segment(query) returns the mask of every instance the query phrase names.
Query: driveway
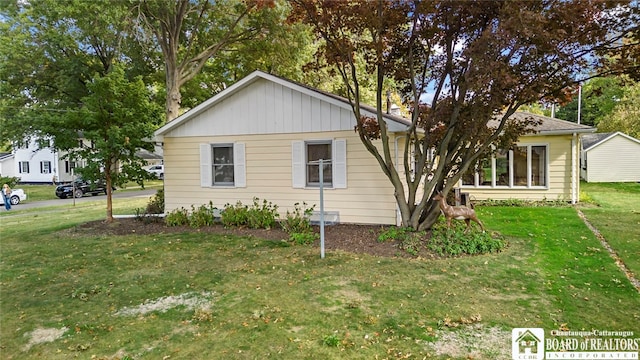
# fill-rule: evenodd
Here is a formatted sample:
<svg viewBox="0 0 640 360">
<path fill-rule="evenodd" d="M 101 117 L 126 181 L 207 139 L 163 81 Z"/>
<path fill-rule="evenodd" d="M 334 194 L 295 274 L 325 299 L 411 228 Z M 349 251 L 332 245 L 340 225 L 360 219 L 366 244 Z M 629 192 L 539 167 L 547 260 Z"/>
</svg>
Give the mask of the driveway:
<svg viewBox="0 0 640 360">
<path fill-rule="evenodd" d="M 68 198 L 66 199 L 60 199 L 40 201 L 20 203 L 21 204 L 13 206 L 14 210 L 30 209 L 33 208 L 55 206 L 59 206 L 63 205 L 72 206 L 74 202 L 74 198 Z M 112 195 L 114 199 L 122 198 L 143 197 L 149 197 L 156 194 L 157 189 L 144 189 L 146 190 L 124 191 L 114 191 Z M 81 198 L 75 198 L 75 204 L 99 200 L 103 200 L 106 202 L 106 195 L 101 195 L 93 196 L 89 195 Z"/>
</svg>

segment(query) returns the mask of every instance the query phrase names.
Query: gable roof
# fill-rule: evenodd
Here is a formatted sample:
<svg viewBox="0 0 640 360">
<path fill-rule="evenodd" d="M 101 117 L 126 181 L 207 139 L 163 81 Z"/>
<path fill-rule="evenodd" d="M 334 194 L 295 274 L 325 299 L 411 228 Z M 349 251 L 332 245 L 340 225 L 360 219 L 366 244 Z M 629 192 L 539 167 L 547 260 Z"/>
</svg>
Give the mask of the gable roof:
<svg viewBox="0 0 640 360">
<path fill-rule="evenodd" d="M 4 161 L 4 160 L 12 158 L 15 155 L 12 153 L 0 153 L 0 161 Z"/>
<path fill-rule="evenodd" d="M 621 132 L 610 132 L 608 133 L 599 133 L 591 134 L 583 136 L 583 140 L 582 142 L 584 151 L 588 151 L 608 141 L 617 136 L 622 136 L 622 137 L 634 142 L 640 144 L 640 140 L 639 140 Z"/>
<path fill-rule="evenodd" d="M 533 128 L 535 132 L 528 135 L 563 135 L 577 133 L 592 133 L 596 131 L 596 129 L 590 126 L 585 125 L 550 117 L 526 112 L 516 112 L 509 118 L 514 119 L 523 120 L 527 118 L 532 118 L 535 120 L 541 120 L 541 123 Z"/>
<path fill-rule="evenodd" d="M 270 74 L 265 73 L 261 71 L 255 71 L 244 78 L 190 110 L 156 130 L 155 135 L 161 136 L 182 125 L 227 98 L 249 86 L 257 81 L 262 79 L 270 81 L 320 100 L 325 101 L 345 109 L 352 110 L 349 100 L 340 96 L 326 92 Z M 390 131 L 403 131 L 412 124 L 410 121 L 402 117 L 390 114 L 384 114 L 383 117 L 386 121 Z M 376 113 L 376 108 L 370 106 L 362 105 L 359 107 L 366 113 Z"/>
</svg>

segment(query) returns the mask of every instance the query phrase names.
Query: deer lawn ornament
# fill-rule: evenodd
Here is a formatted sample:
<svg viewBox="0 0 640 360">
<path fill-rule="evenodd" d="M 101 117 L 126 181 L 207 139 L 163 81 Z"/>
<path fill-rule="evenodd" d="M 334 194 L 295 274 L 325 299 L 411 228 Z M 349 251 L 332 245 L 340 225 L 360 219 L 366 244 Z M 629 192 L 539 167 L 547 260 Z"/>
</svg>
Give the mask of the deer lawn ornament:
<svg viewBox="0 0 640 360">
<path fill-rule="evenodd" d="M 474 210 L 468 207 L 464 206 L 452 206 L 448 205 L 445 198 L 441 192 L 438 192 L 433 199 L 439 202 L 439 206 L 442 213 L 445 217 L 447 221 L 447 227 L 450 228 L 452 219 L 460 220 L 464 220 L 467 226 L 465 230 L 465 234 L 470 228 L 470 222 L 471 220 L 479 224 L 483 232 L 486 232 L 482 223 L 478 218 Z"/>
</svg>

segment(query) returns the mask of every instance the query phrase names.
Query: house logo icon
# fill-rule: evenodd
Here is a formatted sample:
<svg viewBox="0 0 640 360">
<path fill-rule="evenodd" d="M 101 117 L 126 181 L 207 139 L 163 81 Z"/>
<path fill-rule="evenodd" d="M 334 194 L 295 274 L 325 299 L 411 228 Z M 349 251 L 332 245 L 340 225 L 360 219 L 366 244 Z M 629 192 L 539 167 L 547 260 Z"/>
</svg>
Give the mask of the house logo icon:
<svg viewBox="0 0 640 360">
<path fill-rule="evenodd" d="M 512 359 L 517 360 L 543 360 L 545 355 L 544 350 L 544 329 L 540 328 L 514 328 L 512 331 Z"/>
</svg>

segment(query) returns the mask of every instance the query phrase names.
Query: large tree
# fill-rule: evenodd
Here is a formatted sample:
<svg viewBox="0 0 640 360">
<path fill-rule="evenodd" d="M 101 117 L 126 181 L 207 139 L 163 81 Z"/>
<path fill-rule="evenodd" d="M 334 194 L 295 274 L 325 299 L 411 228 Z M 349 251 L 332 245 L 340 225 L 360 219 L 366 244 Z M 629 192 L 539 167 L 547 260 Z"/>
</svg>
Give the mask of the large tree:
<svg viewBox="0 0 640 360">
<path fill-rule="evenodd" d="M 99 2 L 76 0 L 62 2 L 55 0 L 41 0 L 30 2 L 16 1 L 10 6 L 7 2 L 1 10 L 2 28 L 0 43 L 0 91 L 2 95 L 0 102 L 0 136 L 19 144 L 27 141 L 34 136 L 53 136 L 55 145 L 64 147 L 66 143 L 77 143 L 77 134 L 66 115 L 77 112 L 82 103 L 82 98 L 88 94 L 87 84 L 91 82 L 95 74 L 106 75 L 115 61 L 135 61 L 132 57 L 123 55 L 123 47 L 134 48 L 138 43 L 125 41 L 130 26 L 126 21 L 128 8 L 124 2 L 115 2 L 106 8 Z"/>
<path fill-rule="evenodd" d="M 620 131 L 636 138 L 640 138 L 640 81 L 624 88 L 623 94 L 610 113 L 600 119 L 598 126 L 598 132 L 607 132 Z"/>
<path fill-rule="evenodd" d="M 264 15 L 275 5 L 273 0 L 159 0 L 142 0 L 133 7 L 139 23 L 139 39 L 148 46 L 158 46 L 162 54 L 164 64 L 166 95 L 166 118 L 168 122 L 180 115 L 180 107 L 182 98 L 181 89 L 184 85 L 198 75 L 210 59 L 240 43 L 249 41 L 260 36 L 266 25 L 265 20 L 270 18 Z"/>
<path fill-rule="evenodd" d="M 440 212 L 432 198 L 435 191 L 448 192 L 466 172 L 495 146 L 506 148 L 531 127 L 532 120 L 517 122 L 508 120 L 521 105 L 543 100 L 554 100 L 565 95 L 565 88 L 581 80 L 578 76 L 600 66 L 600 58 L 595 53 L 613 49 L 636 22 L 628 11 L 620 11 L 619 1 L 414 1 L 376 0 L 363 7 L 361 1 L 294 0 L 293 21 L 300 20 L 313 26 L 318 37 L 325 42 L 319 53 L 342 75 L 354 111 L 360 140 L 375 159 L 393 186 L 403 225 L 417 229 L 429 228 L 437 219 Z M 404 136 L 404 156 L 401 164 L 396 164 L 392 155 L 393 139 L 383 124 L 384 100 L 384 83 L 386 78 L 394 78 L 407 103 L 412 106 L 411 125 Z M 376 78 L 376 119 L 366 119 L 360 112 L 361 93 L 360 80 L 367 75 Z M 426 105 L 419 101 L 428 90 L 432 91 L 432 100 Z M 355 60 L 361 56 L 369 65 L 360 69 Z M 373 122 L 384 126 L 370 126 Z"/>
</svg>

